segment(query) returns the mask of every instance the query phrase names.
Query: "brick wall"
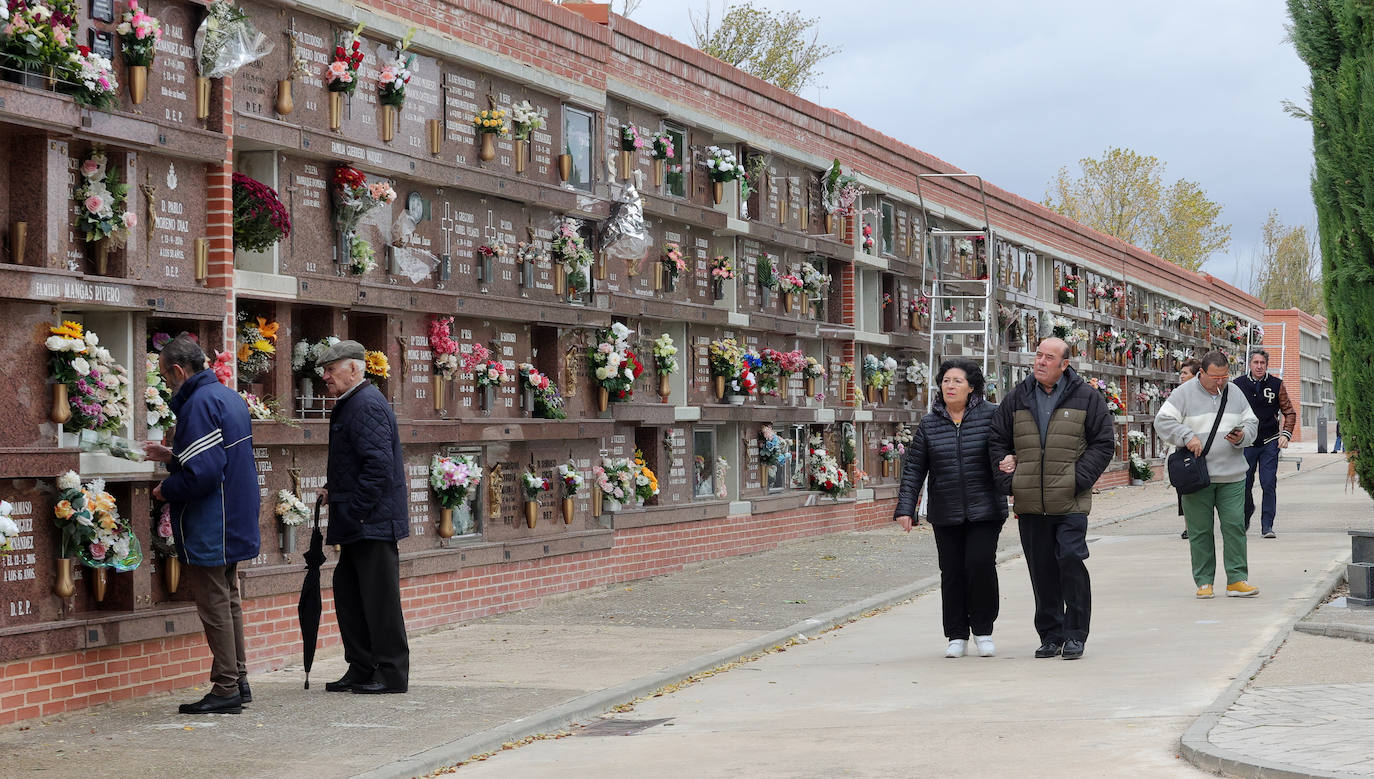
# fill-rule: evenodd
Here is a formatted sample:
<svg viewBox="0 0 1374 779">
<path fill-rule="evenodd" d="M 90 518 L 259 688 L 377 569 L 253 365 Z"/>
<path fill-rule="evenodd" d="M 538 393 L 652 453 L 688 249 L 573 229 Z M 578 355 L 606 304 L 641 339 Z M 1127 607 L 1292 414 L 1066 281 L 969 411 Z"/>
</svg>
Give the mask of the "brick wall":
<svg viewBox="0 0 1374 779">
<path fill-rule="evenodd" d="M 409 578 L 401 584 L 408 631 L 412 633 L 537 605 L 548 596 L 676 572 L 693 563 L 768 550 L 790 540 L 831 533 L 879 528 L 890 522 L 894 501 L 835 504 L 823 499 L 812 510 L 741 516 L 616 531 L 613 548 L 515 563 L 478 566 L 451 573 Z M 192 634 L 33 658 L 0 664 L 0 725 L 204 683 L 209 672 L 210 656 L 202 635 Z M 244 602 L 245 633 L 250 673 L 278 669 L 300 657 L 301 647 L 295 593 L 254 599 Z M 325 589 L 320 645 L 329 648 L 339 644 L 330 589 Z"/>
</svg>

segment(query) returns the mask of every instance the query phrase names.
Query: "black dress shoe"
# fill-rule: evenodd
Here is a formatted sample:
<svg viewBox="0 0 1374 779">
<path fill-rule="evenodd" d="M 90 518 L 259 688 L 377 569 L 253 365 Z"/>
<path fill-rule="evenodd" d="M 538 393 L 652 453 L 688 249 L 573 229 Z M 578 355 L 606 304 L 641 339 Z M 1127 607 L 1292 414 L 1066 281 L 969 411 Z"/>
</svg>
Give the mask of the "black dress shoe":
<svg viewBox="0 0 1374 779">
<path fill-rule="evenodd" d="M 1048 641 L 1044 643 L 1035 651 L 1034 656 L 1041 659 L 1053 657 L 1059 655 L 1064 648 L 1063 644 L 1052 641 Z"/>
<path fill-rule="evenodd" d="M 1077 640 L 1070 639 L 1063 645 L 1062 656 L 1064 660 L 1073 660 L 1081 658 L 1084 653 L 1084 642 Z"/>
<path fill-rule="evenodd" d="M 1181 532 L 1180 537 L 1182 539 L 1189 539 L 1189 534 L 1187 530 L 1186 529 Z"/>
<path fill-rule="evenodd" d="M 381 682 L 369 682 L 367 683 L 354 684 L 351 689 L 354 694 L 403 694 L 407 692 L 406 687 L 390 687 Z"/>
<path fill-rule="evenodd" d="M 242 712 L 242 697 L 236 693 L 230 696 L 218 696 L 208 692 L 199 702 L 179 705 L 179 714 L 238 714 Z"/>
<path fill-rule="evenodd" d="M 253 699 L 251 689 L 247 680 L 241 678 L 238 682 L 238 688 L 240 697 L 243 704 L 251 703 Z"/>
<path fill-rule="evenodd" d="M 333 692 L 346 692 L 350 691 L 356 686 L 364 683 L 349 675 L 350 674 L 346 674 L 338 680 L 326 683 L 325 687 L 326 691 Z"/>
</svg>

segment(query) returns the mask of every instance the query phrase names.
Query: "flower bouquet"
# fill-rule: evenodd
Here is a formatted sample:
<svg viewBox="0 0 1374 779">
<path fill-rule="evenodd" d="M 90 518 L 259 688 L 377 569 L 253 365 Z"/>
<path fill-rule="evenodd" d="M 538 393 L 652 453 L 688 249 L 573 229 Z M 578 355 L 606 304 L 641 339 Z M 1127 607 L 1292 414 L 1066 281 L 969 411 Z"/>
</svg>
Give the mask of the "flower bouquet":
<svg viewBox="0 0 1374 779">
<path fill-rule="evenodd" d="M 251 317 L 245 310 L 238 313 L 239 326 L 238 333 L 237 367 L 239 382 L 244 383 L 253 383 L 271 368 L 279 326 L 277 322 L 269 322 L 265 317 Z"/>
<path fill-rule="evenodd" d="M 602 492 L 605 500 L 609 502 L 605 509 L 613 513 L 617 511 L 635 495 L 637 467 L 633 461 L 627 458 L 603 458 L 602 465 L 593 467 L 593 484 Z"/>
<path fill-rule="evenodd" d="M 505 380 L 507 372 L 503 363 L 495 360 L 488 360 L 478 366 L 473 375 L 478 388 L 500 388 Z"/>
<path fill-rule="evenodd" d="M 539 112 L 527 99 L 526 100 L 515 104 L 511 108 L 511 133 L 514 140 L 521 141 L 527 141 L 533 132 L 544 127 L 544 118 Z"/>
<path fill-rule="evenodd" d="M 272 187 L 235 171 L 232 176 L 233 210 L 233 233 L 235 249 L 252 252 L 266 251 L 276 243 L 290 235 L 291 227 L 290 217 L 277 192 Z"/>
<path fill-rule="evenodd" d="M 483 161 L 490 161 L 496 157 L 495 139 L 505 136 L 508 131 L 506 111 L 493 107 L 479 111 L 473 118 L 472 123 L 477 132 L 480 142 L 479 158 Z"/>
<path fill-rule="evenodd" d="M 729 256 L 720 255 L 712 258 L 709 263 L 709 273 L 714 300 L 723 300 L 725 296 L 724 283 L 735 278 L 735 271 Z"/>
<path fill-rule="evenodd" d="M 274 513 L 284 527 L 296 527 L 305 523 L 309 515 L 308 509 L 301 499 L 292 492 L 284 489 L 279 489 L 276 498 Z"/>
<path fill-rule="evenodd" d="M 829 275 L 823 273 L 810 263 L 802 263 L 800 269 L 804 292 L 813 299 L 817 299 L 828 289 L 831 279 Z"/>
<path fill-rule="evenodd" d="M 454 317 L 450 316 L 436 316 L 430 320 L 428 331 L 428 340 L 434 359 L 434 375 L 438 381 L 452 381 L 459 373 L 459 344 L 451 335 Z M 436 398 L 440 390 L 440 386 L 436 384 Z"/>
<path fill-rule="evenodd" d="M 664 333 L 652 342 L 652 352 L 655 368 L 660 380 L 659 391 L 660 396 L 665 402 L 671 393 L 669 382 L 669 377 L 678 370 L 677 349 L 669 333 Z"/>
<path fill-rule="evenodd" d="M 557 420 L 567 419 L 563 399 L 556 385 L 552 383 L 548 376 L 538 371 L 531 363 L 521 363 L 518 368 L 522 389 L 526 394 L 526 407 L 534 418 Z"/>
<path fill-rule="evenodd" d="M 106 259 L 109 246 L 121 246 L 128 230 L 136 225 L 137 219 L 133 212 L 125 210 L 129 184 L 122 182 L 119 169 L 108 165 L 106 154 L 98 149 L 80 165 L 81 181 L 73 194 L 79 206 L 76 227 L 86 242 L 95 244 L 98 275 L 106 273 Z"/>
<path fill-rule="evenodd" d="M 390 377 L 390 370 L 389 361 L 384 352 L 375 350 L 365 350 L 364 369 L 365 376 L 377 379 L 386 379 Z"/>
<path fill-rule="evenodd" d="M 897 441 L 893 438 L 885 438 L 881 440 L 878 452 L 881 458 L 882 476 L 886 478 L 891 476 L 892 464 L 898 460 L 905 452 L 905 446 Z"/>
<path fill-rule="evenodd" d="M 12 517 L 13 507 L 9 502 L 0 499 L 0 552 L 10 551 L 12 546 L 12 540 L 18 536 L 20 532 L 19 527 Z"/>
<path fill-rule="evenodd" d="M 357 235 L 357 228 L 361 219 L 376 207 L 394 202 L 397 193 L 387 181 L 368 182 L 364 174 L 351 166 L 339 166 L 333 174 L 334 214 L 336 225 L 343 235 L 351 272 L 359 276 L 375 266 L 374 253 L 369 244 Z"/>
<path fill-rule="evenodd" d="M 146 91 L 147 68 L 153 64 L 157 53 L 157 44 L 163 34 L 159 20 L 145 13 L 138 5 L 138 0 L 130 0 L 128 9 L 114 30 L 121 43 L 121 50 L 124 62 L 130 69 L 130 91 L 133 104 L 142 104 Z"/>
<path fill-rule="evenodd" d="M 292 357 L 292 371 L 299 375 L 308 377 L 312 375 L 323 378 L 323 369 L 317 363 L 318 358 L 330 347 L 338 343 L 340 339 L 334 336 L 328 336 L 314 343 L 304 340 L 297 342 L 293 348 Z"/>
<path fill-rule="evenodd" d="M 851 487 L 847 476 L 834 457 L 828 454 L 824 448 L 814 447 L 810 451 L 808 459 L 808 476 L 810 489 L 820 491 L 836 499 L 848 492 Z"/>
<path fill-rule="evenodd" d="M 103 479 L 94 479 L 83 486 L 77 473 L 69 471 L 57 479 L 58 501 L 54 509 L 55 521 L 60 533 L 60 557 L 67 558 L 75 555 L 85 566 L 96 569 L 96 600 L 103 600 L 107 569 L 125 572 L 135 570 L 143 559 L 141 546 L 128 521 L 120 516 L 113 496 L 106 492 Z"/>
<path fill-rule="evenodd" d="M 169 405 L 172 394 L 159 370 L 159 358 L 157 353 L 150 352 L 145 354 L 145 397 L 146 425 L 149 431 L 157 430 L 163 433 L 175 424 L 176 418 Z"/>
<path fill-rule="evenodd" d="M 805 394 L 809 397 L 814 397 L 819 401 L 824 394 L 815 392 L 816 381 L 825 379 L 827 372 L 824 366 L 817 359 L 807 356 L 802 371 Z"/>
<path fill-rule="evenodd" d="M 657 478 L 653 471 L 648 467 L 642 450 L 636 448 L 634 458 L 634 493 L 639 505 L 643 505 L 649 500 L 658 495 L 660 490 Z"/>
<path fill-rule="evenodd" d="M 468 455 L 458 455 L 451 457 L 434 455 L 431 462 L 429 481 L 442 508 L 438 531 L 439 537 L 448 538 L 456 534 L 452 514 L 453 510 L 466 505 L 470 493 L 476 489 L 482 480 L 482 470 L 475 458 Z M 456 530 L 462 533 L 471 532 L 471 518 L 465 515 L 462 519 L 462 526 Z"/>
<path fill-rule="evenodd" d="M 777 467 L 786 465 L 791 460 L 790 443 L 781 436 L 775 434 L 770 438 L 761 438 L 759 447 L 760 461 L 770 470 L 770 475 Z"/>
<path fill-rule="evenodd" d="M 554 238 L 550 245 L 551 255 L 560 265 L 566 278 L 566 285 L 569 293 L 577 293 L 590 289 L 590 269 L 594 259 L 578 230 L 579 222 L 564 218 L 555 229 Z M 556 293 L 562 287 L 556 279 Z"/>
<path fill-rule="evenodd" d="M 571 459 L 567 462 L 556 467 L 557 479 L 563 484 L 564 494 L 562 501 L 562 512 L 565 525 L 571 524 L 574 507 L 574 498 L 585 482 L 585 478 L 574 463 Z"/>
<path fill-rule="evenodd" d="M 324 74 L 325 87 L 332 93 L 341 93 L 351 96 L 355 93 L 358 82 L 358 71 L 364 58 L 361 48 L 361 40 L 360 35 L 365 25 L 360 22 L 353 30 L 340 38 L 335 47 L 331 61 L 327 64 Z"/>
<path fill-rule="evenodd" d="M 1057 299 L 1059 303 L 1064 304 L 1076 305 L 1078 298 L 1078 291 L 1081 280 L 1080 276 L 1073 274 L 1066 274 L 1062 283 L 1057 289 Z"/>
<path fill-rule="evenodd" d="M 790 295 L 802 290 L 803 286 L 803 280 L 798 276 L 792 273 L 789 273 L 778 276 L 776 282 L 779 293 L 783 295 Z"/>
<path fill-rule="evenodd" d="M 119 102 L 117 97 L 119 86 L 111 61 L 102 55 L 94 52 L 87 46 L 81 45 L 68 55 L 66 74 L 73 82 L 70 88 L 71 94 L 76 102 L 103 111 L 109 111 L 119 107 Z"/>
<path fill-rule="evenodd" d="M 122 429 L 129 410 L 127 403 L 130 381 L 126 369 L 115 361 L 109 351 L 100 345 L 98 336 L 92 331 L 84 331 L 80 323 L 65 321 L 61 326 L 50 328 L 50 335 L 44 343 L 51 356 L 50 364 L 55 386 L 55 394 L 51 420 L 69 432 L 84 430 L 112 433 Z"/>
<path fill-rule="evenodd" d="M 674 242 L 664 243 L 660 264 L 665 282 L 662 286 L 666 287 L 668 291 L 676 290 L 676 285 L 680 277 L 687 271 L 688 267 L 679 244 Z"/>
<path fill-rule="evenodd" d="M 616 322 L 609 329 L 598 333 L 597 344 L 588 350 L 588 366 L 591 377 L 600 387 L 598 409 L 605 411 L 605 403 L 611 400 L 618 401 L 628 400 L 633 395 L 633 382 L 643 373 L 643 366 L 629 346 L 628 339 L 632 331 L 622 323 Z"/>
<path fill-rule="evenodd" d="M 865 222 L 862 226 L 862 249 L 869 254 L 873 254 L 875 246 L 874 230 L 871 224 Z"/>
<path fill-rule="evenodd" d="M 377 76 L 378 88 L 378 103 L 397 109 L 403 107 L 406 96 L 406 87 L 412 76 L 412 69 L 416 56 L 407 50 L 416 28 L 409 28 L 397 48 L 395 59 L 383 65 Z"/>
<path fill-rule="evenodd" d="M 724 398 L 727 381 L 733 383 L 745 368 L 744 353 L 734 339 L 712 340 L 708 346 L 708 360 L 715 387 L 715 393 L 718 399 Z"/>
</svg>

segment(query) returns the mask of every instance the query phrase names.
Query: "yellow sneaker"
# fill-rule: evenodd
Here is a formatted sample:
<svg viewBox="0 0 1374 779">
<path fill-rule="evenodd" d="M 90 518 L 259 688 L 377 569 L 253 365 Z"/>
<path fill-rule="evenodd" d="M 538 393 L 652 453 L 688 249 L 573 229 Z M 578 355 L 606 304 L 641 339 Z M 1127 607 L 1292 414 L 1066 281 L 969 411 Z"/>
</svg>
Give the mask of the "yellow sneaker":
<svg viewBox="0 0 1374 779">
<path fill-rule="evenodd" d="M 1201 599 L 1209 599 L 1214 598 L 1213 585 L 1207 584 L 1198 588 L 1196 592 L 1196 598 Z"/>
<path fill-rule="evenodd" d="M 1246 581 L 1242 581 L 1231 584 L 1227 584 L 1226 593 L 1228 597 L 1251 597 L 1259 595 L 1259 588 L 1251 585 Z"/>
</svg>

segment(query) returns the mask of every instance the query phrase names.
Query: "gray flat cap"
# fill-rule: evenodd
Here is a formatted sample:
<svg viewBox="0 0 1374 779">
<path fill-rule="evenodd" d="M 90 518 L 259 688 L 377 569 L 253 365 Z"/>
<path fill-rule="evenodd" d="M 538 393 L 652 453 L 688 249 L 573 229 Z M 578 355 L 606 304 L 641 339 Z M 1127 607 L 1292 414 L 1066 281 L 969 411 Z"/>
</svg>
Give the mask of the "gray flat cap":
<svg viewBox="0 0 1374 779">
<path fill-rule="evenodd" d="M 326 349 L 315 362 L 319 367 L 344 359 L 350 359 L 365 360 L 365 349 L 359 342 L 351 340 L 342 340 Z"/>
</svg>

